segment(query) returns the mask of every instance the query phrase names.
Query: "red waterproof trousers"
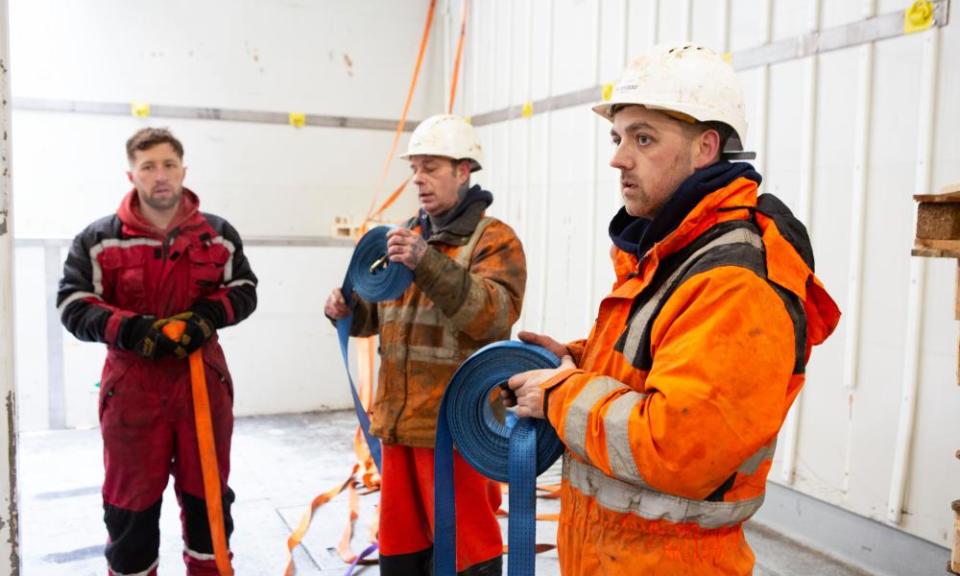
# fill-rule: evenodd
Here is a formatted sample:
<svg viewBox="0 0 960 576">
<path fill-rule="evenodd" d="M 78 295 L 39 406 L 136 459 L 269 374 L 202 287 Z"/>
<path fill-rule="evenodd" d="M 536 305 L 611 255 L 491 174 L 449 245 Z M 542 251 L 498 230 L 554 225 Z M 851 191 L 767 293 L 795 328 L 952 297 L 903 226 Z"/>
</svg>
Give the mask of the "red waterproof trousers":
<svg viewBox="0 0 960 576">
<path fill-rule="evenodd" d="M 162 496 L 171 473 L 175 480 L 175 491 L 180 505 L 186 572 L 189 576 L 217 576 L 208 521 L 194 418 L 188 360 L 169 357 L 154 361 L 145 360 L 127 352 L 112 350 L 108 354 L 101 391 L 100 419 L 104 448 L 105 477 L 103 487 L 105 519 L 109 535 L 106 553 L 111 575 L 149 576 L 156 573 L 160 535 L 159 522 Z M 225 528 L 228 539 L 233 527 L 230 507 L 235 497 L 227 485 L 230 468 L 229 454 L 233 423 L 231 383 L 215 338 L 205 348 L 206 376 L 221 482 Z M 145 362 L 151 362 L 150 371 L 142 369 Z"/>
<path fill-rule="evenodd" d="M 432 562 L 434 515 L 434 449 L 384 444 L 382 448 L 382 470 L 379 535 L 382 574 L 391 564 L 391 557 L 420 557 L 422 562 Z M 457 542 L 457 572 L 463 572 L 471 567 L 500 557 L 504 551 L 500 527 L 496 517 L 502 498 L 499 484 L 483 476 L 471 467 L 459 454 L 454 452 L 454 470 Z"/>
</svg>

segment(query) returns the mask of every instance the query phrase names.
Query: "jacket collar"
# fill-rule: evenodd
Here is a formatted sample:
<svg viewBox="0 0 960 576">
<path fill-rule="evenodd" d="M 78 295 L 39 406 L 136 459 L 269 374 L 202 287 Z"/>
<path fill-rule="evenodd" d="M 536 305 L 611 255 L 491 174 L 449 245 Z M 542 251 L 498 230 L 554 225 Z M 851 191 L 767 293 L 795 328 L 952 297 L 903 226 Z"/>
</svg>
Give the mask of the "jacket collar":
<svg viewBox="0 0 960 576">
<path fill-rule="evenodd" d="M 196 194 L 187 188 L 183 188 L 181 200 L 178 211 L 165 230 L 156 227 L 144 217 L 140 208 L 140 201 L 136 189 L 131 190 L 122 200 L 117 212 L 121 221 L 131 234 L 145 236 L 151 236 L 162 239 L 166 237 L 169 231 L 181 226 L 199 213 L 199 199 Z"/>
<path fill-rule="evenodd" d="M 609 232 L 614 244 L 622 250 L 633 253 L 641 259 L 653 246 L 667 237 L 693 212 L 706 197 L 715 191 L 726 187 L 739 178 L 745 178 L 759 185 L 762 179 L 749 163 L 721 161 L 694 172 L 682 182 L 653 219 L 631 216 L 627 214 L 625 208 L 621 208 L 610 223 Z"/>
<path fill-rule="evenodd" d="M 445 219 L 444 225 L 434 230 L 430 218 L 422 208 L 416 218 L 422 234 L 428 242 L 438 242 L 453 245 L 461 245 L 466 243 L 476 228 L 486 209 L 493 201 L 493 194 L 477 185 L 473 185 L 466 193 L 464 197 L 451 211 L 451 216 Z"/>
</svg>

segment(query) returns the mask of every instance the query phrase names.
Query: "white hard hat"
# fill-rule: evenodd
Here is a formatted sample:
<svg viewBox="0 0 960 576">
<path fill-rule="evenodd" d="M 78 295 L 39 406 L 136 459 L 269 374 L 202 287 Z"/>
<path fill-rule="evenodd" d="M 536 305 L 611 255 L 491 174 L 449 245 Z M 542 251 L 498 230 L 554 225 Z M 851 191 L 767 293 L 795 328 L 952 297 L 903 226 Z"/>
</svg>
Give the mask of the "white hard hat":
<svg viewBox="0 0 960 576">
<path fill-rule="evenodd" d="M 402 154 L 399 158 L 407 158 L 418 155 L 426 155 L 447 157 L 456 160 L 467 159 L 471 160 L 471 172 L 482 169 L 483 154 L 480 142 L 472 125 L 462 118 L 455 115 L 444 114 L 430 117 L 420 123 L 411 135 L 406 153 Z"/>
<path fill-rule="evenodd" d="M 742 152 L 747 130 L 742 91 L 734 69 L 718 54 L 709 48 L 689 43 L 676 46 L 659 45 L 630 63 L 615 86 L 610 99 L 593 106 L 594 111 L 612 121 L 617 105 L 641 105 L 649 109 L 680 113 L 700 122 L 721 122 L 733 130 L 725 147 L 724 152 Z"/>
</svg>

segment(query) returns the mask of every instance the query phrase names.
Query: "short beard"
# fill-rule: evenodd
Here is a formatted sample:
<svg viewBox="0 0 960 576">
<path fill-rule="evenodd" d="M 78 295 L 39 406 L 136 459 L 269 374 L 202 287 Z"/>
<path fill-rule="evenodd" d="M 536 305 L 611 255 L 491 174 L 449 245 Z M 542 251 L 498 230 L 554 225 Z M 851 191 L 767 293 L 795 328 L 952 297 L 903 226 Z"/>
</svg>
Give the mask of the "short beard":
<svg viewBox="0 0 960 576">
<path fill-rule="evenodd" d="M 155 198 L 144 195 L 140 199 L 151 208 L 158 211 L 166 211 L 178 205 L 182 197 L 182 193 L 171 194 L 168 200 L 159 200 Z"/>
</svg>

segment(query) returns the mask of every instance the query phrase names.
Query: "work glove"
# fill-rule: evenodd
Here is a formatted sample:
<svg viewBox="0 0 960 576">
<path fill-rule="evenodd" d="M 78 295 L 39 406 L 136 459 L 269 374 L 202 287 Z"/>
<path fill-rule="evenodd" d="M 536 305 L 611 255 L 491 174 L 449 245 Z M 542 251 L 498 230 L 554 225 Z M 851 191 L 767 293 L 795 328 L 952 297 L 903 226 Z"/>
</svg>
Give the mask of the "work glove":
<svg viewBox="0 0 960 576">
<path fill-rule="evenodd" d="M 198 349 L 213 335 L 214 331 L 211 322 L 200 314 L 194 311 L 188 311 L 170 317 L 160 321 L 164 324 L 174 321 L 181 321 L 185 323 L 185 329 L 179 340 L 175 343 L 176 347 L 174 353 L 181 358 L 185 358 Z"/>
<path fill-rule="evenodd" d="M 153 359 L 175 354 L 178 344 L 162 333 L 164 321 L 150 315 L 136 315 L 125 319 L 122 324 L 117 339 L 118 346 L 122 349 L 135 352 L 144 358 Z"/>
</svg>

